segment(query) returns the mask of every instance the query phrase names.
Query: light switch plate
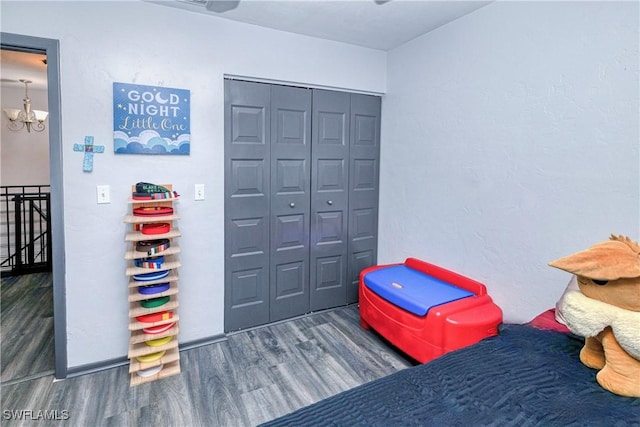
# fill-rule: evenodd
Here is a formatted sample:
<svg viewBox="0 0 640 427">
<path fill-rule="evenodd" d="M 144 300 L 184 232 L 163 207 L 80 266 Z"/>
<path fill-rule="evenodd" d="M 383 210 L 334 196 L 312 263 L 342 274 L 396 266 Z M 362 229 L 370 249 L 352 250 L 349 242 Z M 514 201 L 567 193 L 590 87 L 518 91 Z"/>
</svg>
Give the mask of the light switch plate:
<svg viewBox="0 0 640 427">
<path fill-rule="evenodd" d="M 100 204 L 105 204 L 110 203 L 110 186 L 108 185 L 98 185 L 97 188 L 97 203 Z"/>
<path fill-rule="evenodd" d="M 195 184 L 194 196 L 194 200 L 198 201 L 199 200 L 204 200 L 205 198 L 205 188 L 204 184 Z"/>
</svg>

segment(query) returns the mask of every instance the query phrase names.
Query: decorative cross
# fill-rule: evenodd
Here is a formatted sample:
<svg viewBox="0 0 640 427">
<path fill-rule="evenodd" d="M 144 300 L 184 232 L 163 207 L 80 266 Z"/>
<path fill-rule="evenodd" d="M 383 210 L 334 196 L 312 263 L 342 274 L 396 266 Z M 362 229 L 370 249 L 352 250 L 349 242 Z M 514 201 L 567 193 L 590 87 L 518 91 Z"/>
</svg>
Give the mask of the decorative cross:
<svg viewBox="0 0 640 427">
<path fill-rule="evenodd" d="M 83 161 L 83 171 L 87 172 L 91 172 L 93 169 L 93 153 L 104 153 L 105 147 L 100 145 L 93 145 L 94 137 L 92 136 L 85 136 L 84 144 L 74 144 L 73 149 L 74 151 L 83 152 L 85 153 Z"/>
</svg>

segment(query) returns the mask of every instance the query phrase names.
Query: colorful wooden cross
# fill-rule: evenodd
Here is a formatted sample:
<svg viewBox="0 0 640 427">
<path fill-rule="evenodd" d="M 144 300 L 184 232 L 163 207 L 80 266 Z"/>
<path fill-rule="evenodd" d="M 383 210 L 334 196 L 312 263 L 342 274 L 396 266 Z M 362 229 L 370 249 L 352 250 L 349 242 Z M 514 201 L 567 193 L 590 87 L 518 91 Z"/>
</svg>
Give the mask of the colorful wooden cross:
<svg viewBox="0 0 640 427">
<path fill-rule="evenodd" d="M 91 172 L 93 168 L 93 153 L 104 153 L 105 147 L 100 145 L 94 145 L 93 143 L 94 139 L 93 136 L 85 136 L 84 144 L 74 144 L 73 151 L 84 152 L 83 167 L 83 171 L 87 172 Z"/>
</svg>

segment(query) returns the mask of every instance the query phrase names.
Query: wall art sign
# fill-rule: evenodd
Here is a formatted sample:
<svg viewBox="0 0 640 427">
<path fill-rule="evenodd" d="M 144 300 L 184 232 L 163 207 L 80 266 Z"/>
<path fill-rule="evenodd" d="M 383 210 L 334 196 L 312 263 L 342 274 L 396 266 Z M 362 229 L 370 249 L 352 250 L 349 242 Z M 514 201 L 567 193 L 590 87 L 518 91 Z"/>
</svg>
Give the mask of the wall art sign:
<svg viewBox="0 0 640 427">
<path fill-rule="evenodd" d="M 113 82 L 114 132 L 114 153 L 119 154 L 189 155 L 190 151 L 190 90 Z"/>
</svg>

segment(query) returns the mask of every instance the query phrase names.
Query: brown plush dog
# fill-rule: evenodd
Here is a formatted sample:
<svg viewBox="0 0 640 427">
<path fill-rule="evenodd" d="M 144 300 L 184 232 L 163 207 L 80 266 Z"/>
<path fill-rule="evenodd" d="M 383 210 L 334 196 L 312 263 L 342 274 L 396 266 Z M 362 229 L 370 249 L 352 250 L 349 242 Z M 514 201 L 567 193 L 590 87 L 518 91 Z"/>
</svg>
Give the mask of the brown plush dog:
<svg viewBox="0 0 640 427">
<path fill-rule="evenodd" d="M 587 366 L 600 370 L 595 378 L 602 387 L 616 394 L 633 397 L 640 397 L 640 246 L 627 237 L 611 235 L 609 241 L 599 243 L 584 251 L 553 261 L 549 265 L 576 275 L 580 291 L 567 292 L 560 306 L 568 327 L 574 333 L 585 337 L 585 344 L 580 353 L 580 360 Z"/>
</svg>

